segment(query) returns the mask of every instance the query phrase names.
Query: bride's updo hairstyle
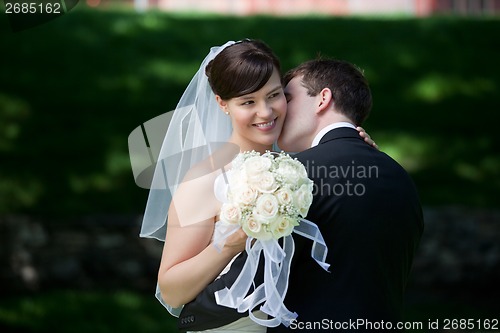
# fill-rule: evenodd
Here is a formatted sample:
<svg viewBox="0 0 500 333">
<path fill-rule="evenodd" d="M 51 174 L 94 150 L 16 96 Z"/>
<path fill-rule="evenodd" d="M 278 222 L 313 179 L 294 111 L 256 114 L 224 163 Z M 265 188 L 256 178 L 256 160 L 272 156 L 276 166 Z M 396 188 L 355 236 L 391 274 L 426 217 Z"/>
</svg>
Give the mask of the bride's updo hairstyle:
<svg viewBox="0 0 500 333">
<path fill-rule="evenodd" d="M 215 94 L 220 96 L 222 100 L 226 100 L 255 92 L 264 86 L 267 82 L 275 69 L 280 71 L 280 61 L 268 45 L 261 41 L 245 39 L 226 48 L 215 57 L 207 66 L 205 70 L 211 88 Z"/>
</svg>

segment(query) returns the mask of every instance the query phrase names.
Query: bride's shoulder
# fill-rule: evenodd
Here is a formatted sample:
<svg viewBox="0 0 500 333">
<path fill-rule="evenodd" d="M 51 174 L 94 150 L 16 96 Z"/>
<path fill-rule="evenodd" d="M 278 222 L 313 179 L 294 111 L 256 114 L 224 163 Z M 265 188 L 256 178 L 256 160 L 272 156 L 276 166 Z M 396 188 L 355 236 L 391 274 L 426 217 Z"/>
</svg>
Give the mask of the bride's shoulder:
<svg viewBox="0 0 500 333">
<path fill-rule="evenodd" d="M 214 149 L 212 153 L 193 165 L 190 169 L 185 172 L 181 182 L 178 186 L 176 192 L 176 196 L 182 195 L 184 197 L 194 201 L 200 198 L 204 201 L 208 198 L 213 197 L 214 192 L 221 192 L 216 189 L 223 187 L 224 174 L 230 170 L 231 164 L 232 161 L 239 151 L 235 145 L 227 144 L 217 149 Z"/>
<path fill-rule="evenodd" d="M 226 172 L 226 168 L 214 168 L 212 164 L 208 161 L 202 161 L 187 171 L 181 183 L 178 187 L 176 193 L 177 195 L 184 194 L 182 195 L 189 194 L 190 198 L 195 200 L 199 198 L 205 199 L 213 195 L 214 189 L 220 181 L 224 172 Z"/>
<path fill-rule="evenodd" d="M 213 184 L 217 177 L 218 177 L 224 172 L 230 169 L 231 163 L 239 150 L 240 149 L 236 150 L 233 146 L 227 145 L 216 150 L 210 155 L 204 159 L 195 164 L 187 171 L 183 181 L 189 181 L 195 179 L 201 178 L 209 183 Z"/>
<path fill-rule="evenodd" d="M 209 183 L 213 184 L 217 176 L 221 174 L 221 168 L 216 168 L 209 160 L 205 160 L 198 163 L 191 168 L 186 173 L 185 177 L 183 178 L 183 182 L 188 182 L 196 180 L 200 181 L 203 183 Z"/>
<path fill-rule="evenodd" d="M 187 171 L 185 176 L 175 191 L 172 200 L 172 204 L 175 205 L 175 210 L 181 225 L 189 225 L 202 221 L 215 219 L 216 214 L 220 208 L 220 204 L 215 196 L 214 185 L 218 174 L 222 173 L 220 171 L 216 172 L 208 166 L 203 164 L 199 164 Z"/>
</svg>

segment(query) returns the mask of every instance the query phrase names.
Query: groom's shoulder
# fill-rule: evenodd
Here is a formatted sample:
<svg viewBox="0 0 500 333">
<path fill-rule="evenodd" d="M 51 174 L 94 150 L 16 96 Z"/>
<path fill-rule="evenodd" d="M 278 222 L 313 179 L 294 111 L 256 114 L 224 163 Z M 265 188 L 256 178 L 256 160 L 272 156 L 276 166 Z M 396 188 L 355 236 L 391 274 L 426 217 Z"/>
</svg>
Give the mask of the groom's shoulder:
<svg viewBox="0 0 500 333">
<path fill-rule="evenodd" d="M 313 157 L 318 155 L 318 151 L 317 147 L 312 147 L 314 148 L 309 148 L 301 152 L 296 153 L 291 156 L 294 158 L 295 158 L 301 162 L 308 161 L 306 160 L 311 160 Z"/>
<path fill-rule="evenodd" d="M 334 140 L 322 143 L 316 146 L 292 155 L 303 164 L 308 165 L 312 163 L 317 164 L 347 163 L 349 164 L 354 162 L 364 164 L 368 163 L 377 165 L 384 168 L 388 168 L 396 172 L 407 173 L 402 165 L 388 154 L 373 147 L 362 141 L 356 141 Z"/>
<path fill-rule="evenodd" d="M 337 140 L 333 139 L 321 142 L 317 145 L 309 148 L 305 150 L 294 154 L 293 156 L 299 160 L 309 160 L 314 158 L 323 157 L 331 157 L 337 155 L 341 151 L 348 151 L 352 152 L 352 147 L 353 143 L 345 140 Z"/>
</svg>

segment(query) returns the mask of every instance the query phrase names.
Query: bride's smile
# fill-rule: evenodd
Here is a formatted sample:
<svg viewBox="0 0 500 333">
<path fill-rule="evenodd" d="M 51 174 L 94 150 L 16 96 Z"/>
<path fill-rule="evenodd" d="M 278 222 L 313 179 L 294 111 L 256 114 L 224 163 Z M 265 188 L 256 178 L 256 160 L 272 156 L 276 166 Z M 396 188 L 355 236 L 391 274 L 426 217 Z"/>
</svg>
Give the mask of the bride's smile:
<svg viewBox="0 0 500 333">
<path fill-rule="evenodd" d="M 272 120 L 268 122 L 262 123 L 253 124 L 253 126 L 255 126 L 259 129 L 263 131 L 268 131 L 274 129 L 276 124 L 277 117 Z"/>
</svg>

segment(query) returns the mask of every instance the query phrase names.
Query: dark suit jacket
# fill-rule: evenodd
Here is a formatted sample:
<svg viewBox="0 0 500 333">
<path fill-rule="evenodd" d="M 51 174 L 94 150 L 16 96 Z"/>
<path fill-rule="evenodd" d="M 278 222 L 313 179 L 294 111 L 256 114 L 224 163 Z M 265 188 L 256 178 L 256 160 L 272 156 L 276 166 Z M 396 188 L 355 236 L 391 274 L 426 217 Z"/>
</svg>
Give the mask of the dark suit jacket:
<svg viewBox="0 0 500 333">
<path fill-rule="evenodd" d="M 222 326 L 228 324 L 248 315 L 248 313 L 239 313 L 234 309 L 216 304 L 215 297 L 215 292 L 232 286 L 242 269 L 247 258 L 246 252 L 243 252 L 234 260 L 228 273 L 223 275 L 207 286 L 195 299 L 184 306 L 178 320 L 178 327 L 180 331 L 199 331 Z M 263 283 L 263 265 L 259 265 L 254 281 L 257 286 Z M 263 263 L 263 256 L 261 256 L 260 263 Z M 249 293 L 253 292 L 253 288 L 250 288 Z"/>
<path fill-rule="evenodd" d="M 290 310 L 298 313 L 296 326 L 292 326 L 287 330 L 311 323 L 328 324 L 317 328 L 335 327 L 335 323 L 350 323 L 359 319 L 375 323 L 402 321 L 403 297 L 414 255 L 423 231 L 423 220 L 421 207 L 415 186 L 405 170 L 389 156 L 367 145 L 354 129 L 340 128 L 328 132 L 316 147 L 307 150 L 295 156 L 307 167 L 309 176 L 315 182 L 315 196 L 307 218 L 318 225 L 328 246 L 328 261 L 331 273 L 324 272 L 310 257 L 311 242 L 301 237 L 294 237 L 297 248 L 293 260 L 289 287 L 285 303 Z M 370 327 L 361 325 L 352 331 L 373 331 Z M 282 326 L 271 331 L 288 331 Z M 354 326 L 344 326 L 347 331 Z"/>
<path fill-rule="evenodd" d="M 317 146 L 295 155 L 307 167 L 309 176 L 315 183 L 314 201 L 306 218 L 318 225 L 328 246 L 327 261 L 330 265 L 330 273 L 324 271 L 310 256 L 312 242 L 300 236 L 294 235 L 296 249 L 292 263 L 289 286 L 285 304 L 290 311 L 298 313 L 297 321 L 288 328 L 282 326 L 267 331 L 272 332 L 289 331 L 293 329 L 318 327 L 318 331 L 332 330 L 343 323 L 362 323 L 358 319 L 377 324 L 381 322 L 396 322 L 402 320 L 402 301 L 413 258 L 423 230 L 423 217 L 417 192 L 413 183 L 405 170 L 389 156 L 367 145 L 355 130 L 350 128 L 340 128 L 328 132 Z M 235 310 L 222 307 L 218 316 L 232 320 Z M 369 326 L 359 325 L 353 331 L 372 331 Z M 236 277 L 239 272 L 233 267 L 226 275 Z"/>
</svg>

